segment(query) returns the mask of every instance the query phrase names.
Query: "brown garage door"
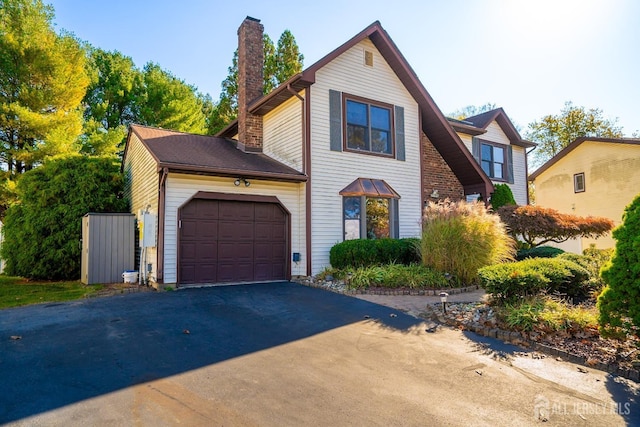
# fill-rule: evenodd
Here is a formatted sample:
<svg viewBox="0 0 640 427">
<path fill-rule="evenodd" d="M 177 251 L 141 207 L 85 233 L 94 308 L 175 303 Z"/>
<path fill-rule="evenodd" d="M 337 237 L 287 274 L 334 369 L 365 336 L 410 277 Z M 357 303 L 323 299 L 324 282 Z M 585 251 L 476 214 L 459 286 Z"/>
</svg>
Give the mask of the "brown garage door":
<svg viewBox="0 0 640 427">
<path fill-rule="evenodd" d="M 287 278 L 289 244 L 288 239 L 288 214 L 278 203 L 226 200 L 193 199 L 180 209 L 179 252 L 179 284 L 247 282 L 282 280 Z"/>
</svg>

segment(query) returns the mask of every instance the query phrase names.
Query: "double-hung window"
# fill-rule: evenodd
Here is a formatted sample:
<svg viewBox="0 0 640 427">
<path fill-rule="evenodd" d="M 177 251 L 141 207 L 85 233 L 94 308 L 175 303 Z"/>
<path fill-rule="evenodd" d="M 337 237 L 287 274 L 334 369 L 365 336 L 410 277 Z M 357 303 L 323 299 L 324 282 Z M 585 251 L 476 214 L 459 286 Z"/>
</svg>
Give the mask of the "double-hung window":
<svg viewBox="0 0 640 427">
<path fill-rule="evenodd" d="M 345 129 L 344 133 L 345 137 L 344 145 L 345 150 L 350 151 L 366 152 L 374 154 L 393 156 L 394 152 L 393 117 L 393 106 L 374 102 L 358 98 L 344 97 L 344 118 Z"/>
<path fill-rule="evenodd" d="M 506 180 L 507 176 L 506 169 L 506 157 L 505 148 L 497 145 L 482 143 L 481 146 L 481 158 L 480 160 L 482 169 L 490 178 L 498 180 Z"/>
</svg>

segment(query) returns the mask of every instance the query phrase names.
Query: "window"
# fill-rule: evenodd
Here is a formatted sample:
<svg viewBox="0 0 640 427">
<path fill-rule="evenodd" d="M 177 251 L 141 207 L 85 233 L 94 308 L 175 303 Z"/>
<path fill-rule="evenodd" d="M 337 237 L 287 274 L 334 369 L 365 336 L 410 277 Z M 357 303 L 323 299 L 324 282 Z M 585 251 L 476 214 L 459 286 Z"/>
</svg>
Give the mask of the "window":
<svg viewBox="0 0 640 427">
<path fill-rule="evenodd" d="M 382 155 L 393 156 L 394 152 L 393 127 L 393 107 L 385 104 L 376 103 L 358 98 L 350 98 L 344 97 L 345 150 L 363 152 Z"/>
<path fill-rule="evenodd" d="M 343 197 L 344 215 L 344 239 L 348 240 L 364 238 L 366 239 L 397 238 L 394 228 L 395 215 L 392 210 L 397 209 L 397 199 L 381 198 L 363 196 Z"/>
<path fill-rule="evenodd" d="M 574 174 L 574 191 L 575 193 L 584 192 L 585 190 L 585 177 L 584 173 L 577 173 L 579 174 Z"/>
<path fill-rule="evenodd" d="M 498 180 L 506 180 L 506 163 L 505 148 L 500 146 L 484 143 L 481 144 L 480 160 L 482 169 L 490 178 Z"/>
</svg>

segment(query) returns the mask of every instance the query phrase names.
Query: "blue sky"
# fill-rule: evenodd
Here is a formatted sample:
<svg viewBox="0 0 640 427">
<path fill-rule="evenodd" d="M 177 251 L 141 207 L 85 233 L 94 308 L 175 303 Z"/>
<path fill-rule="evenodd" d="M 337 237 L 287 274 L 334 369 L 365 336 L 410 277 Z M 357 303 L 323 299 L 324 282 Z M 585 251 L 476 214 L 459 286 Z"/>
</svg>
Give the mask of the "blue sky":
<svg viewBox="0 0 640 427">
<path fill-rule="evenodd" d="M 640 0 L 489 0 L 343 1 L 325 0 L 312 2 L 228 0 L 153 0 L 112 0 L 108 2 L 89 0 L 44 0 L 55 7 L 55 28 L 73 32 L 77 37 L 105 50 L 117 50 L 132 58 L 139 68 L 152 61 L 217 100 L 237 43 L 237 28 L 247 15 L 260 19 L 275 43 L 285 28 L 294 33 L 307 67 L 378 19 L 414 69 L 428 91 L 445 114 L 465 106 L 491 102 L 503 107 L 512 120 L 523 129 L 531 122 L 549 114 L 558 114 L 566 101 L 589 108 L 600 108 L 608 119 L 617 119 L 627 136 L 640 129 Z"/>
</svg>

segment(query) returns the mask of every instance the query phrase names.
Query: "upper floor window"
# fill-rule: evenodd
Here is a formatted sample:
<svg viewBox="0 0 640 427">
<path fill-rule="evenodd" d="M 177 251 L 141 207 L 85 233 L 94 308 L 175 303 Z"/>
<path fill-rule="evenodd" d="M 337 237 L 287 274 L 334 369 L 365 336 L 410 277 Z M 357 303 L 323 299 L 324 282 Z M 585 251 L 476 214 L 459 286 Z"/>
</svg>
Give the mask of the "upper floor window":
<svg viewBox="0 0 640 427">
<path fill-rule="evenodd" d="M 497 145 L 482 143 L 481 146 L 480 160 L 482 169 L 490 178 L 498 180 L 506 180 L 507 173 L 506 172 L 506 161 L 505 148 Z"/>
<path fill-rule="evenodd" d="M 344 122 L 345 150 L 364 152 L 375 154 L 394 156 L 393 118 L 393 106 L 366 100 L 359 98 L 344 97 Z"/>
<path fill-rule="evenodd" d="M 585 174 L 583 173 L 577 173 L 579 174 L 574 174 L 574 191 L 575 193 L 584 192 L 585 190 Z"/>
</svg>

